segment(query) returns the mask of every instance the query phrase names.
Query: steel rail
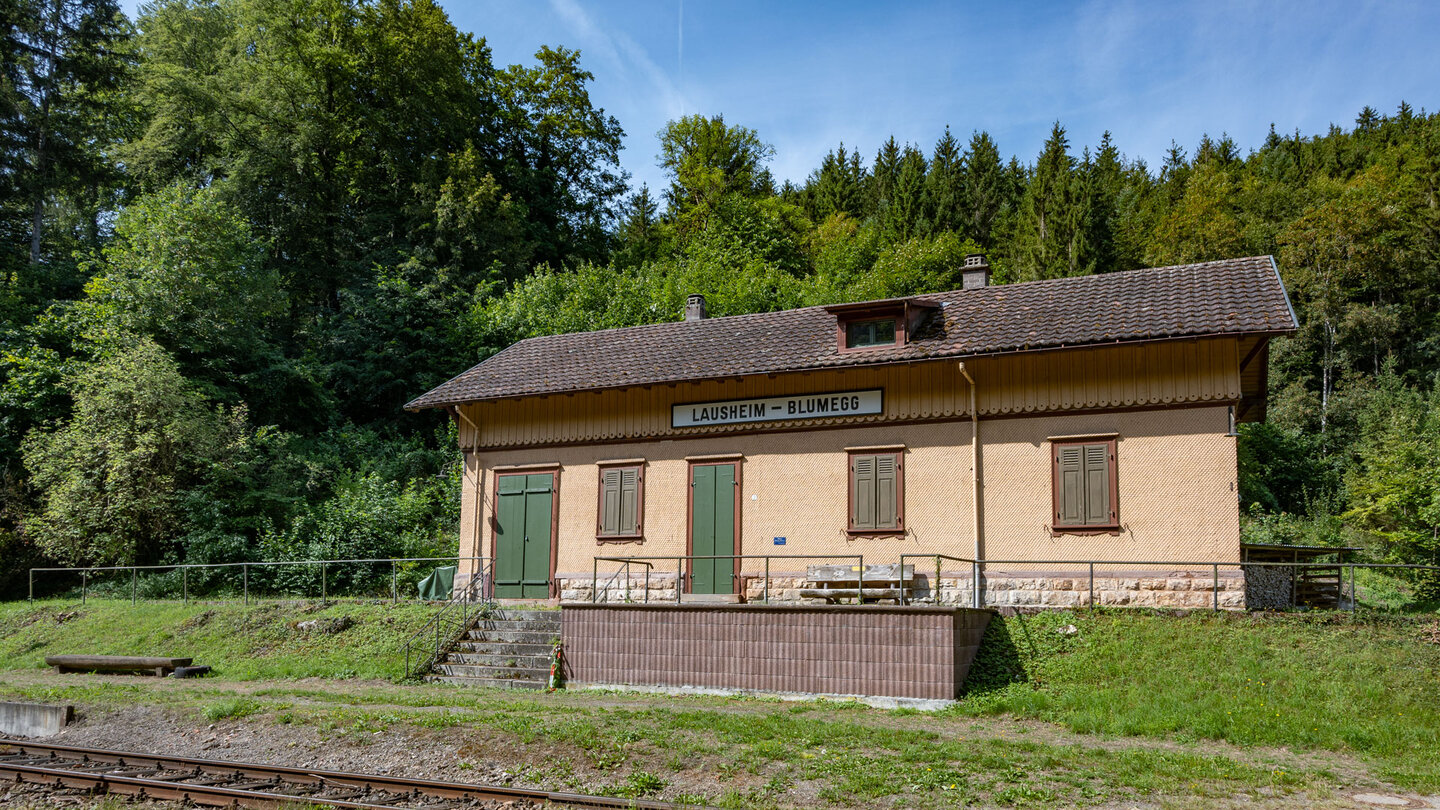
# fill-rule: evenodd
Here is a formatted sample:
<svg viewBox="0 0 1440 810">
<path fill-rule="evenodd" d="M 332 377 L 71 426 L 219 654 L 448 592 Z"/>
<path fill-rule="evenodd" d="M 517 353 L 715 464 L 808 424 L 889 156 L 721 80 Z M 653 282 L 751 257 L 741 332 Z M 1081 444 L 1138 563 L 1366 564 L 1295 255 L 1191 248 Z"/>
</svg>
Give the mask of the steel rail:
<svg viewBox="0 0 1440 810">
<path fill-rule="evenodd" d="M 33 784 L 88 789 L 157 799 L 189 801 L 200 805 L 272 808 L 281 803 L 304 802 L 344 808 L 397 808 L 406 806 L 405 798 L 432 800 L 425 806 L 434 807 L 433 800 L 490 801 L 529 801 L 534 803 L 596 808 L 637 808 L 641 810 L 676 810 L 694 805 L 497 786 L 459 783 L 399 777 L 78 747 L 0 738 L 0 780 Z M 310 792 L 282 793 L 286 787 L 313 789 L 350 788 L 349 795 L 330 797 Z M 182 781 L 189 778 L 210 781 L 217 777 L 250 785 L 245 788 L 219 781 L 209 784 Z M 353 793 L 354 789 L 383 794 L 368 802 Z M 169 772 L 162 778 L 154 778 L 160 772 Z"/>
</svg>

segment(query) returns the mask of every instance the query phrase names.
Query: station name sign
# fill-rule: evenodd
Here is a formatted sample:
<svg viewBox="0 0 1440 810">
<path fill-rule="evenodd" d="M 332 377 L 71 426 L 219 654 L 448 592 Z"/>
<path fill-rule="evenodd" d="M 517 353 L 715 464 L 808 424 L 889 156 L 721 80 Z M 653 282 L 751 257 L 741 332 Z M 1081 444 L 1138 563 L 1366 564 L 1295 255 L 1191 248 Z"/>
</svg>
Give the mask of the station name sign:
<svg viewBox="0 0 1440 810">
<path fill-rule="evenodd" d="M 742 423 L 873 415 L 883 413 L 883 389 L 872 390 L 811 394 L 674 405 L 672 409 L 672 427 L 678 428 Z"/>
</svg>

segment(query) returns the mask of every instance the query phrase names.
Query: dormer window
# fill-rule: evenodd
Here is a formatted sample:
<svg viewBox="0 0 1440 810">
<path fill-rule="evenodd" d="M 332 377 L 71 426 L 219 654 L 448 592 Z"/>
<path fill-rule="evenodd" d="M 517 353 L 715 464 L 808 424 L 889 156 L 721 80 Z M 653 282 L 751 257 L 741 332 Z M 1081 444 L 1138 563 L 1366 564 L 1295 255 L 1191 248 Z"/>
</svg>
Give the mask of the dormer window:
<svg viewBox="0 0 1440 810">
<path fill-rule="evenodd" d="M 922 299 L 891 299 L 891 300 L 829 306 L 825 309 L 836 316 L 837 349 L 842 352 L 901 347 L 908 345 L 926 318 L 939 307 L 939 303 Z"/>
<path fill-rule="evenodd" d="M 846 323 L 845 336 L 845 348 L 852 349 L 879 346 L 889 346 L 897 344 L 897 322 L 895 318 L 881 318 Z"/>
</svg>

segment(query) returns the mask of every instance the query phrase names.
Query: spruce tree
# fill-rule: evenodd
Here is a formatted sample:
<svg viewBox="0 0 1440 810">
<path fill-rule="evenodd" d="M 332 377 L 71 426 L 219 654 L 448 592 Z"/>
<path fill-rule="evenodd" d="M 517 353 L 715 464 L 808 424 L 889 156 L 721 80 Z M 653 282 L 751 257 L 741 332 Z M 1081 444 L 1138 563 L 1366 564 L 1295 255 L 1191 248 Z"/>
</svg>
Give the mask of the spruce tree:
<svg viewBox="0 0 1440 810">
<path fill-rule="evenodd" d="M 899 177 L 901 150 L 895 139 L 891 135 L 878 151 L 871 172 L 869 202 L 869 209 L 864 213 L 884 222 L 885 212 L 893 199 L 895 187 Z"/>
<path fill-rule="evenodd" d="M 908 144 L 902 150 L 891 202 L 882 215 L 883 229 L 893 240 L 903 241 L 925 232 L 927 228 L 924 209 L 927 165 L 926 159 L 921 151 Z"/>
<path fill-rule="evenodd" d="M 990 247 L 994 245 L 993 233 L 1001 212 L 1012 202 L 1015 189 L 1020 187 L 1015 178 L 1009 177 L 1001 162 L 998 147 L 988 134 L 982 131 L 973 134 L 961 164 L 960 188 L 963 210 L 963 218 L 960 230 L 982 246 Z M 1023 171 L 1015 171 L 1015 175 L 1023 175 Z"/>
<path fill-rule="evenodd" d="M 925 195 L 925 208 L 928 233 L 964 231 L 963 158 L 959 145 L 947 126 L 943 135 L 935 147 L 926 178 Z"/>
</svg>

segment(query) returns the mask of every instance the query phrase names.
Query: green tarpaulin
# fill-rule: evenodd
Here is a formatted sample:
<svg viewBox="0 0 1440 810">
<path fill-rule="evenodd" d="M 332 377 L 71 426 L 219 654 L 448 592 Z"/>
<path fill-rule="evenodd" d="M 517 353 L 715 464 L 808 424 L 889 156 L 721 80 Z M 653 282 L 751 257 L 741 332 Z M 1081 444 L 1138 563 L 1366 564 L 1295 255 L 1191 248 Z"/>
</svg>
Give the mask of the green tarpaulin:
<svg viewBox="0 0 1440 810">
<path fill-rule="evenodd" d="M 419 582 L 417 586 L 420 598 L 425 600 L 440 601 L 449 599 L 451 595 L 457 566 L 438 567 L 429 575 Z"/>
</svg>

